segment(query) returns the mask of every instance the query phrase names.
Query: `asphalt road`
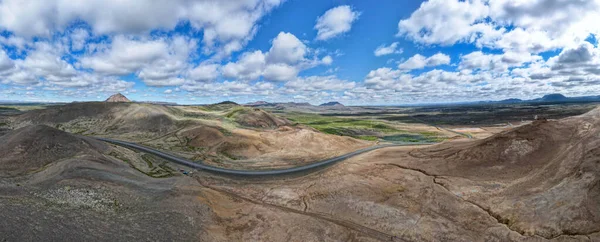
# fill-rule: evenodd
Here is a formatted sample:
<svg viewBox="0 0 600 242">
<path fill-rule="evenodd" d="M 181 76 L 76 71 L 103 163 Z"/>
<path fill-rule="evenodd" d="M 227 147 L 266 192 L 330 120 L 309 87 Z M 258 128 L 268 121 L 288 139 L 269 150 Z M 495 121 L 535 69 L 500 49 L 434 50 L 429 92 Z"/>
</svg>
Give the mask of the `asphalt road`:
<svg viewBox="0 0 600 242">
<path fill-rule="evenodd" d="M 178 157 L 152 148 L 134 143 L 104 138 L 94 137 L 95 138 L 102 141 L 152 154 L 170 161 L 193 168 L 202 170 L 218 174 L 242 176 L 264 176 L 283 175 L 297 173 L 324 167 L 344 160 L 369 151 L 388 147 L 401 146 L 423 145 L 434 144 L 432 143 L 414 143 L 378 145 L 362 149 L 336 157 L 305 165 L 296 167 L 272 170 L 242 170 L 222 168 L 199 163 Z"/>
</svg>

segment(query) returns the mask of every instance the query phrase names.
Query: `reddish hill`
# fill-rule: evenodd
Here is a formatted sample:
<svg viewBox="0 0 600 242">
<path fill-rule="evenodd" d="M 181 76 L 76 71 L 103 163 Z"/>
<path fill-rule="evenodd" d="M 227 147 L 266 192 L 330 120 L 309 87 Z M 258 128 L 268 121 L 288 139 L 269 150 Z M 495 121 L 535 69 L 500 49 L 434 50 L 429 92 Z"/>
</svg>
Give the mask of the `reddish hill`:
<svg viewBox="0 0 600 242">
<path fill-rule="evenodd" d="M 132 102 L 129 99 L 120 93 L 118 93 L 111 96 L 107 99 L 106 98 L 105 102 Z"/>
</svg>

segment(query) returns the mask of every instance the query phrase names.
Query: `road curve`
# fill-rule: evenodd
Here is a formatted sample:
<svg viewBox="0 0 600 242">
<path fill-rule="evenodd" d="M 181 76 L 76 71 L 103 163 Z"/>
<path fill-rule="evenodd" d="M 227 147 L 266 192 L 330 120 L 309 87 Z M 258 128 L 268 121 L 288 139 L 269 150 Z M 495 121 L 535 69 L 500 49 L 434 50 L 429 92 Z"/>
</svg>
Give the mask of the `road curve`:
<svg viewBox="0 0 600 242">
<path fill-rule="evenodd" d="M 387 147 L 402 146 L 422 145 L 435 144 L 433 143 L 416 143 L 394 144 L 387 144 L 374 146 L 362 149 L 336 157 L 301 166 L 288 168 L 271 170 L 242 170 L 222 168 L 214 166 L 198 163 L 185 159 L 145 146 L 134 143 L 111 139 L 96 137 L 94 138 L 102 141 L 152 154 L 170 161 L 193 168 L 202 170 L 218 174 L 242 176 L 267 176 L 291 174 L 320 168 L 327 166 L 366 152 Z"/>
</svg>

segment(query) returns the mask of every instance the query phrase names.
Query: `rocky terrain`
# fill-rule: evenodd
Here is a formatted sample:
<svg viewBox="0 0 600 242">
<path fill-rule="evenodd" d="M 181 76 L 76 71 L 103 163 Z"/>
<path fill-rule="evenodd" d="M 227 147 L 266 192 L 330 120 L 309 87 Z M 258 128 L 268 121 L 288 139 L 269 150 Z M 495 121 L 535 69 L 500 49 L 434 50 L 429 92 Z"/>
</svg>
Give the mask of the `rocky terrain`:
<svg viewBox="0 0 600 242">
<path fill-rule="evenodd" d="M 255 178 L 224 177 L 199 171 L 182 175 L 177 169 L 186 169 L 145 154 L 100 142 L 43 125 L 24 125 L 0 137 L 0 210 L 0 240 L 11 241 L 36 240 L 72 240 L 76 239 L 116 241 L 147 240 L 242 241 L 600 241 L 600 108 L 586 114 L 557 120 L 539 121 L 511 129 L 483 139 L 447 141 L 437 145 L 387 148 L 366 153 L 313 173 L 281 177 Z M 175 132 L 196 147 L 211 147 L 216 150 L 236 142 L 221 126 L 200 126 Z M 320 146 L 330 136 L 307 130 L 282 131 L 288 126 L 254 130 L 239 127 L 232 130 L 236 133 L 254 134 L 262 138 L 287 132 L 296 132 Z M 340 140 L 329 140 L 331 147 L 348 147 Z M 232 111 L 227 108 L 217 112 L 202 111 L 197 113 L 218 115 Z M 257 152 L 268 148 L 255 145 Z M 181 112 L 191 112 L 187 109 L 177 109 Z M 277 142 L 286 137 L 276 137 Z M 323 149 L 315 146 L 308 149 Z"/>
</svg>

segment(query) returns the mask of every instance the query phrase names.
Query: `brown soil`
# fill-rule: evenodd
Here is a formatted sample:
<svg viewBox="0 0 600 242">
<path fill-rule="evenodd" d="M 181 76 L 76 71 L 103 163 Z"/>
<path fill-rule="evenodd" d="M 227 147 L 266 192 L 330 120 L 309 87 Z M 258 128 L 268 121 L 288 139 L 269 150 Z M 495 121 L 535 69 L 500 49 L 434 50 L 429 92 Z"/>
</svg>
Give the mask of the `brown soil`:
<svg viewBox="0 0 600 242">
<path fill-rule="evenodd" d="M 0 137 L 0 172 L 1 176 L 12 176 L 19 175 L 38 170 L 51 163 L 67 158 L 71 158 L 78 155 L 99 156 L 99 152 L 106 150 L 108 148 L 106 144 L 92 139 L 77 136 L 43 125 L 34 125 L 15 130 L 5 135 Z"/>
<path fill-rule="evenodd" d="M 261 128 L 276 128 L 282 126 L 290 125 L 291 123 L 290 121 L 284 118 L 274 116 L 274 115 L 264 111 L 260 109 L 254 109 L 246 110 L 239 113 L 235 115 L 236 122 L 244 126 L 250 127 Z"/>
</svg>

